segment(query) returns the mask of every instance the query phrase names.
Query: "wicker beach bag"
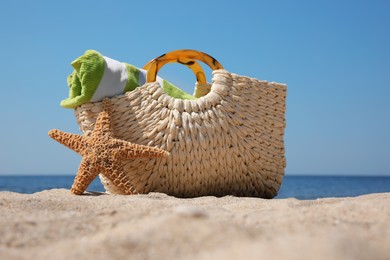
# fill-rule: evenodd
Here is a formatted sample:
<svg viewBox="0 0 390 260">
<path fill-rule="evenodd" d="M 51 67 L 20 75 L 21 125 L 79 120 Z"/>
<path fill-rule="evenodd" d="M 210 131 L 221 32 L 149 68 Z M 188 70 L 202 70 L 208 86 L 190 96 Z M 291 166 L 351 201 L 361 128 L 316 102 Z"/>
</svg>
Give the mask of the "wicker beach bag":
<svg viewBox="0 0 390 260">
<path fill-rule="evenodd" d="M 189 50 L 169 52 L 153 60 L 146 65 L 148 83 L 122 95 L 110 98 L 112 105 L 112 127 L 116 137 L 134 143 L 161 148 L 171 153 L 168 158 L 158 159 L 136 159 L 123 161 L 125 172 L 138 193 L 160 192 L 179 197 L 190 197 L 210 195 L 217 196 L 231 195 L 270 198 L 276 196 L 282 181 L 286 164 L 284 142 L 286 98 L 286 85 L 237 75 L 222 69 L 222 65 L 210 56 L 201 52 Z M 204 62 L 213 69 L 212 83 L 197 82 L 195 100 L 184 100 L 174 98 L 165 93 L 158 83 L 154 81 L 159 70 L 164 64 L 175 61 L 189 65 L 198 65 L 197 60 Z M 77 107 L 75 113 L 79 126 L 84 133 L 92 131 L 98 114 L 102 108 L 102 102 L 90 102 Z M 100 173 L 100 178 L 106 190 L 110 193 L 121 193 L 111 182 Z"/>
</svg>

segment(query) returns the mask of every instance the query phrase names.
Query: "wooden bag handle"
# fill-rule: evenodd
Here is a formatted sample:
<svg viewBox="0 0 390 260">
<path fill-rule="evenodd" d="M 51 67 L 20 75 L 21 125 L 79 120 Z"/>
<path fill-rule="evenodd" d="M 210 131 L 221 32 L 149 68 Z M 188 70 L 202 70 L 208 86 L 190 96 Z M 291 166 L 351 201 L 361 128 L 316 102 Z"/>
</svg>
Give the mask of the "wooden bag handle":
<svg viewBox="0 0 390 260">
<path fill-rule="evenodd" d="M 166 53 L 152 60 L 145 65 L 144 68 L 147 72 L 147 82 L 154 82 L 156 79 L 158 71 L 166 64 L 172 62 L 177 62 L 185 65 L 189 67 L 193 71 L 196 76 L 198 83 L 207 84 L 206 78 L 204 72 L 202 68 L 196 60 L 203 62 L 209 66 L 212 70 L 223 69 L 223 66 L 215 59 L 209 55 L 205 53 L 199 51 L 193 50 L 176 50 L 171 52 Z"/>
<path fill-rule="evenodd" d="M 170 60 L 166 60 L 160 61 L 160 62 L 157 69 L 161 69 L 164 65 L 169 63 L 176 62 L 185 65 L 190 69 L 192 70 L 196 77 L 197 82 L 199 83 L 206 84 L 207 82 L 205 74 L 203 69 L 197 61 L 195 60 L 184 58 L 177 58 L 179 59 Z M 151 60 L 142 68 L 148 71 L 155 60 Z"/>
</svg>

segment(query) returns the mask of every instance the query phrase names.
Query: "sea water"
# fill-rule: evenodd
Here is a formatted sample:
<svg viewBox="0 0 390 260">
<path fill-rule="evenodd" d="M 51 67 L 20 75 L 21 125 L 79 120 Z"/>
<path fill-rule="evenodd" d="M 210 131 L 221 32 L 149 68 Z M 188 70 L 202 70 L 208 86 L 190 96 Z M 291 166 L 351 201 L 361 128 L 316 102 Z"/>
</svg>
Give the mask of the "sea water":
<svg viewBox="0 0 390 260">
<path fill-rule="evenodd" d="M 315 199 L 329 197 L 350 197 L 373 193 L 390 192 L 390 177 L 386 177 L 338 176 L 297 176 L 285 176 L 277 198 Z M 56 175 L 48 176 L 43 176 L 35 175 L 33 176 L 0 176 L 0 191 L 9 191 L 29 194 L 45 190 L 60 188 L 70 189 L 75 176 L 60 176 Z M 91 191 L 102 192 L 105 190 L 97 177 L 86 190 Z"/>
</svg>

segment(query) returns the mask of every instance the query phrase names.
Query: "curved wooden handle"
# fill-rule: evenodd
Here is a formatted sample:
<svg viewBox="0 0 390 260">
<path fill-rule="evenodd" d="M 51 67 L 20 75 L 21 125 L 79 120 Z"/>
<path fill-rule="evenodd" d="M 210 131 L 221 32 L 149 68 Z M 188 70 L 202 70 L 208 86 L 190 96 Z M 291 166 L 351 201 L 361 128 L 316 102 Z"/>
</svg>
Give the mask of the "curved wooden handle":
<svg viewBox="0 0 390 260">
<path fill-rule="evenodd" d="M 196 60 L 184 58 L 178 58 L 180 59 L 168 60 L 164 60 L 160 62 L 157 69 L 161 69 L 165 64 L 175 62 L 185 65 L 190 69 L 192 70 L 196 77 L 197 82 L 202 84 L 206 84 L 207 82 L 205 74 L 203 69 L 199 63 Z M 148 71 L 152 64 L 155 60 L 151 60 L 142 68 Z"/>
<path fill-rule="evenodd" d="M 205 53 L 199 51 L 193 50 L 176 50 L 162 55 L 152 60 L 143 68 L 147 70 L 147 82 L 154 82 L 156 79 L 158 71 L 166 64 L 172 62 L 177 62 L 189 66 L 197 77 L 201 78 L 204 76 L 204 82 L 198 81 L 200 83 L 206 83 L 206 78 L 204 74 L 203 70 L 200 66 L 195 60 L 198 60 L 208 65 L 212 70 L 223 69 L 223 66 L 215 59 L 209 55 Z"/>
</svg>

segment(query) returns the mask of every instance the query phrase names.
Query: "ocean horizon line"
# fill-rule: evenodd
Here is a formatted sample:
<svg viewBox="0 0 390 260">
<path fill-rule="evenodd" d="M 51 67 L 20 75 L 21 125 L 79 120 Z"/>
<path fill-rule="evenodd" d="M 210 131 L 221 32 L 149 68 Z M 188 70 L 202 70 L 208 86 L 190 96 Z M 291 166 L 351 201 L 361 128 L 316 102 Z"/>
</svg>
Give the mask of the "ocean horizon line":
<svg viewBox="0 0 390 260">
<path fill-rule="evenodd" d="M 390 173 L 388 174 L 305 174 L 307 173 L 299 174 L 288 173 L 283 176 L 285 177 L 390 177 Z M 24 173 L 10 174 L 6 174 L 0 173 L 0 177 L 27 177 L 32 176 L 53 177 L 57 177 L 62 176 L 60 177 L 76 176 L 76 173 L 72 174 L 67 173 L 59 174 L 55 173 L 53 174 L 41 173 L 37 174 L 33 173 Z"/>
</svg>

